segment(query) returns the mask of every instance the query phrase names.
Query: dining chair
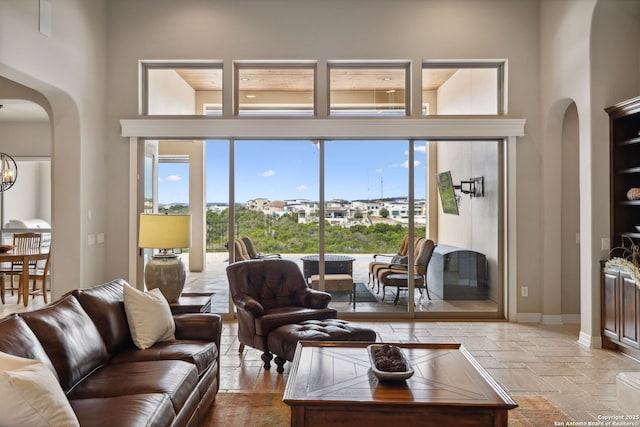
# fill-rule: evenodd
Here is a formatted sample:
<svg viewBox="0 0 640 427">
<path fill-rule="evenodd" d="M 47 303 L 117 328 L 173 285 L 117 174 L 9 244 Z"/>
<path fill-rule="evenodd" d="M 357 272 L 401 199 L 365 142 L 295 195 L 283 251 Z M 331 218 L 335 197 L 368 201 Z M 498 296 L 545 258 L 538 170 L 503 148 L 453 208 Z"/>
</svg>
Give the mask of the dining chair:
<svg viewBox="0 0 640 427">
<path fill-rule="evenodd" d="M 49 271 L 50 267 L 51 249 L 50 248 L 43 268 L 35 268 L 29 270 L 29 280 L 33 280 L 33 286 L 26 296 L 22 295 L 22 291 L 20 288 L 18 291 L 17 303 L 20 303 L 20 297 L 27 298 L 30 294 L 33 298 L 42 294 L 45 305 L 47 302 L 47 282 L 50 277 Z M 37 285 L 39 281 L 40 288 L 39 290 Z"/>
<path fill-rule="evenodd" d="M 3 305 L 4 303 L 5 305 L 5 274 L 1 272 L 0 273 L 0 299 Z"/>
<path fill-rule="evenodd" d="M 15 233 L 13 236 L 13 251 L 32 250 L 37 250 L 41 249 L 42 237 L 41 233 L 26 232 L 24 233 Z M 11 291 L 11 295 L 13 296 L 15 290 L 18 290 L 18 287 L 14 286 L 13 280 L 13 276 L 18 275 L 22 269 L 22 261 L 13 261 L 9 270 L 1 270 L 9 276 L 11 286 L 7 289 Z M 34 269 L 37 268 L 37 262 L 35 261 L 29 263 L 29 267 Z M 3 291 L 4 291 L 6 285 L 2 283 Z"/>
</svg>

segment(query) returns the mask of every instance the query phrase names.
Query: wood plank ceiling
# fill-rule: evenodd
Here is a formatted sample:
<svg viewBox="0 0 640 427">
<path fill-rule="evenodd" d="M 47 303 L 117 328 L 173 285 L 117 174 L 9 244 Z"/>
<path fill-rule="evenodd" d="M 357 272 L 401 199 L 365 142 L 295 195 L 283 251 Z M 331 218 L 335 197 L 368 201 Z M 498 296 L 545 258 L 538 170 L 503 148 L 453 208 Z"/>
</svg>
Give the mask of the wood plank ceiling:
<svg viewBox="0 0 640 427">
<path fill-rule="evenodd" d="M 283 91 L 307 91 L 313 88 L 313 69 L 301 68 L 270 68 L 248 68 L 240 70 L 241 86 L 242 90 Z M 336 90 L 369 90 L 381 88 L 401 90 L 405 88 L 405 71 L 401 69 L 372 69 L 350 68 L 338 68 L 331 71 L 331 89 Z M 222 90 L 222 71 L 218 69 L 179 69 L 175 71 L 196 91 L 217 91 Z M 428 69 L 423 74 L 423 90 L 436 90 L 455 73 L 458 69 Z"/>
</svg>

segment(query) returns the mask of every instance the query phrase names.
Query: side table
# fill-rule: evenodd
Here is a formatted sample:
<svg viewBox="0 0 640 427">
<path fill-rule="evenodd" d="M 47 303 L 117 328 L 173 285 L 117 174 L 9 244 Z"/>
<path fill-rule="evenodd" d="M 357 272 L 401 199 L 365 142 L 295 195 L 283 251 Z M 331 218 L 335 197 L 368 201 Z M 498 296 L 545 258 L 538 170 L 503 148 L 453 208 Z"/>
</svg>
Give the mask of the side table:
<svg viewBox="0 0 640 427">
<path fill-rule="evenodd" d="M 211 300 L 214 294 L 215 293 L 183 293 L 177 302 L 169 303 L 172 314 L 197 313 L 211 313 Z"/>
</svg>

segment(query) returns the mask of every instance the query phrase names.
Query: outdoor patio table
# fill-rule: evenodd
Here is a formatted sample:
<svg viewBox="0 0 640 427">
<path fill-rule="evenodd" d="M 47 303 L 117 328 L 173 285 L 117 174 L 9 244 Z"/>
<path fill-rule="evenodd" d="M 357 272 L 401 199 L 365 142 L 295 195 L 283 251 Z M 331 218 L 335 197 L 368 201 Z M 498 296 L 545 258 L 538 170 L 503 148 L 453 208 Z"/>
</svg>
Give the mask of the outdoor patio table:
<svg viewBox="0 0 640 427">
<path fill-rule="evenodd" d="M 352 275 L 353 271 L 353 261 L 355 261 L 354 257 L 344 255 L 326 254 L 324 255 L 325 269 L 325 274 L 345 274 Z M 303 262 L 303 273 L 306 281 L 308 281 L 312 275 L 319 274 L 319 261 L 320 257 L 319 254 L 304 255 L 300 258 Z"/>
</svg>

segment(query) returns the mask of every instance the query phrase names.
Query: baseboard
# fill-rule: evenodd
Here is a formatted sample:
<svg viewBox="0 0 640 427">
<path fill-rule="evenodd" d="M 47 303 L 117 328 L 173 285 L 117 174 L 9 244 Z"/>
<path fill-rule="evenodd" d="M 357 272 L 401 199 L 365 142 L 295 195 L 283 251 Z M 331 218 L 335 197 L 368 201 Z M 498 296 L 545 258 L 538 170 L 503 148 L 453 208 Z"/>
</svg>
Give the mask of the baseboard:
<svg viewBox="0 0 640 427">
<path fill-rule="evenodd" d="M 580 314 L 572 314 L 550 315 L 544 315 L 540 313 L 518 313 L 516 318 L 516 322 L 521 323 L 540 323 L 550 325 L 575 324 L 580 324 Z"/>
<path fill-rule="evenodd" d="M 519 323 L 540 323 L 543 316 L 539 313 L 518 313 L 516 317 L 516 321 Z"/>
<path fill-rule="evenodd" d="M 583 346 L 589 348 L 602 348 L 602 336 L 591 336 L 584 332 L 580 331 L 579 336 L 578 343 Z"/>
<path fill-rule="evenodd" d="M 561 325 L 564 323 L 563 320 L 563 315 L 543 315 L 542 314 L 541 319 L 542 324 L 549 325 Z"/>
<path fill-rule="evenodd" d="M 566 324 L 580 324 L 581 318 L 580 314 L 564 314 L 562 315 L 563 319 L 563 323 Z"/>
</svg>

